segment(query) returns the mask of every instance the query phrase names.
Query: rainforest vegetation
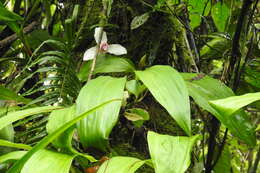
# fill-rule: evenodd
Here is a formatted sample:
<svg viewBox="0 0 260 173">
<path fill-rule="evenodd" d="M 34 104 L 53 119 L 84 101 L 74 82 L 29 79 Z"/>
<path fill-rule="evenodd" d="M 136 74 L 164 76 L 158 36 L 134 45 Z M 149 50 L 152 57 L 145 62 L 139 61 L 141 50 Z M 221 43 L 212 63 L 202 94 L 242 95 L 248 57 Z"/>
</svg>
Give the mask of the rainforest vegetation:
<svg viewBox="0 0 260 173">
<path fill-rule="evenodd" d="M 0 173 L 181 173 L 259 173 L 260 147 L 260 8 L 259 0 L 0 0 Z"/>
</svg>

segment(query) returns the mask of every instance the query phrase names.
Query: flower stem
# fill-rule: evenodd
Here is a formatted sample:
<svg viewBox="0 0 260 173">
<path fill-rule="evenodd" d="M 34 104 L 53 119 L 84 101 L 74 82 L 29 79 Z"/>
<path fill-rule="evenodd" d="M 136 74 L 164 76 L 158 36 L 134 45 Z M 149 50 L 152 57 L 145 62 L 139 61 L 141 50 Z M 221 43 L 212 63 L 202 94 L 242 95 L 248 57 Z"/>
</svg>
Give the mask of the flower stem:
<svg viewBox="0 0 260 173">
<path fill-rule="evenodd" d="M 101 26 L 100 27 L 100 34 L 98 38 L 96 50 L 94 56 L 91 67 L 88 78 L 88 83 L 91 79 L 96 65 L 96 60 L 98 55 L 100 51 L 100 46 L 103 34 L 103 31 L 104 27 L 103 27 L 105 23 L 107 16 L 106 17 L 107 11 L 107 3 L 104 3 L 103 6 L 102 17 L 100 21 Z"/>
</svg>

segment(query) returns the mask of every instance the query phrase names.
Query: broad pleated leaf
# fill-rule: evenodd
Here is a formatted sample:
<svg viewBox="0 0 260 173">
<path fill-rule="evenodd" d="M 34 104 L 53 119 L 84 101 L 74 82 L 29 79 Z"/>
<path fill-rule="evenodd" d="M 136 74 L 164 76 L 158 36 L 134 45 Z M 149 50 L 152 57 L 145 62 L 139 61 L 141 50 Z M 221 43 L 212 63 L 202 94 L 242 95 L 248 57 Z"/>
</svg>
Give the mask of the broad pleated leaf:
<svg viewBox="0 0 260 173">
<path fill-rule="evenodd" d="M 190 137 L 176 136 L 163 135 L 150 131 L 149 131 L 148 134 L 148 142 L 149 150 L 151 157 L 155 170 L 156 173 L 182 173 L 186 171 L 190 164 L 190 152 L 192 151 L 192 147 L 197 139 L 199 137 L 197 136 Z"/>
<path fill-rule="evenodd" d="M 190 95 L 198 105 L 209 112 L 217 118 L 222 124 L 228 128 L 231 133 L 239 138 L 244 142 L 249 145 L 254 146 L 256 142 L 256 138 L 254 128 L 251 124 L 246 113 L 243 111 L 238 111 L 232 116 L 227 116 L 224 114 L 219 113 L 216 109 L 209 104 L 209 101 L 214 100 L 226 98 L 234 95 L 231 89 L 226 86 L 218 80 L 203 75 L 201 76 L 197 74 L 185 73 L 183 76 L 187 81 L 188 90 Z"/>
<path fill-rule="evenodd" d="M 85 147 L 92 146 L 97 147 L 101 149 L 105 149 L 106 145 L 106 140 L 107 140 L 112 129 L 118 120 L 119 112 L 121 106 L 121 102 L 115 102 L 110 104 L 103 107 L 92 114 L 85 119 L 79 122 L 78 129 L 80 140 Z M 123 99 L 123 93 L 126 80 L 125 78 L 113 78 L 108 76 L 106 77 L 99 77 L 88 82 L 82 89 L 80 93 L 76 102 L 76 108 L 77 114 L 81 114 L 81 113 L 94 107 L 99 104 L 112 99 Z"/>
<path fill-rule="evenodd" d="M 26 151 L 12 151 L 14 152 L 10 152 L 4 155 L 1 155 L 0 158 L 0 163 L 1 163 L 12 160 L 18 160 L 22 157 L 28 152 Z"/>
<path fill-rule="evenodd" d="M 72 120 L 68 122 L 56 130 L 52 133 L 45 137 L 29 151 L 18 161 L 6 172 L 9 173 L 20 173 L 21 170 L 26 161 L 35 153 L 45 147 L 53 141 L 60 135 L 65 131 L 74 125 L 79 121 L 81 120 L 98 109 L 112 102 L 116 101 L 121 102 L 121 100 L 115 99 L 114 99 L 102 103 L 91 109 L 83 113 Z"/>
<path fill-rule="evenodd" d="M 94 72 L 94 74 L 101 73 L 106 73 L 125 72 L 132 72 L 135 70 L 135 66 L 134 65 L 129 59 L 118 57 L 112 55 L 108 55 L 108 54 L 106 55 L 99 55 L 97 59 L 96 66 Z M 79 73 L 78 74 L 79 79 L 83 81 L 86 81 L 90 70 L 91 69 L 92 61 L 87 61 L 81 68 Z"/>
<path fill-rule="evenodd" d="M 147 69 L 144 71 L 136 71 L 136 74 L 138 77 L 146 86 L 155 98 L 169 113 L 176 121 L 183 130 L 189 135 L 191 134 L 190 108 L 189 97 L 187 88 L 185 83 L 183 79 L 179 73 L 171 67 L 167 66 L 158 65 Z"/>
<path fill-rule="evenodd" d="M 210 101 L 209 103 L 220 113 L 224 115 L 229 116 L 243 107 L 256 101 L 260 100 L 260 92 L 256 92 L 258 93 L 250 93 L 239 96 L 234 96 L 223 99 Z"/>
<path fill-rule="evenodd" d="M 146 162 L 141 160 L 140 160 L 136 158 L 130 157 L 125 157 L 117 156 L 119 157 L 114 157 L 108 160 L 102 164 L 100 168 L 99 168 L 97 173 L 133 173 Z"/>
<path fill-rule="evenodd" d="M 12 112 L 7 114 L 7 115 L 0 118 L 0 130 L 6 126 L 16 121 L 32 115 L 49 112 L 56 109 L 60 109 L 62 107 L 46 106 L 44 107 L 39 107 L 27 109 L 19 111 Z"/>
<path fill-rule="evenodd" d="M 38 151 L 27 161 L 22 170 L 21 173 L 69 173 L 70 168 L 74 157 L 76 157 L 74 155 L 70 155 L 56 152 L 48 150 L 43 149 Z"/>
<path fill-rule="evenodd" d="M 132 72 L 136 69 L 135 68 L 133 64 L 129 59 L 123 58 L 118 57 L 110 55 L 106 55 L 104 58 L 97 62 L 96 67 L 94 73 L 103 73 L 120 72 Z"/>
<path fill-rule="evenodd" d="M 52 133 L 60 127 L 65 124 L 71 120 L 75 117 L 75 106 L 72 106 L 72 107 L 51 111 L 53 112 L 49 115 L 49 119 L 48 122 L 46 126 L 47 131 L 50 135 Z M 55 140 L 53 142 L 54 146 L 55 146 L 58 148 L 66 149 L 70 150 L 71 148 L 71 142 L 73 134 L 74 128 L 72 127 L 65 132 Z"/>
<path fill-rule="evenodd" d="M 55 110 L 49 115 L 49 119 L 47 124 L 46 127 L 48 133 L 50 134 L 52 133 L 60 127 L 65 124 L 71 120 L 75 117 L 75 105 L 73 105 L 73 106 L 59 110 Z M 54 146 L 68 153 L 72 153 L 76 155 L 79 155 L 87 159 L 92 162 L 98 161 L 93 157 L 84 153 L 81 153 L 76 150 L 72 147 L 72 139 L 75 128 L 74 126 L 73 126 L 68 129 L 65 132 L 52 142 Z"/>
</svg>

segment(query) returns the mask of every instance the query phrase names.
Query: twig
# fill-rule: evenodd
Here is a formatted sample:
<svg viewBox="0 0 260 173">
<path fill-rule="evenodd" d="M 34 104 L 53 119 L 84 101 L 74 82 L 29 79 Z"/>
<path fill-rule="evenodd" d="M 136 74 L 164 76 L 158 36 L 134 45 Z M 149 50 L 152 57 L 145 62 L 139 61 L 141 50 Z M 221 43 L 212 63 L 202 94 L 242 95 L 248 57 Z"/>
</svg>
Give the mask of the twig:
<svg viewBox="0 0 260 173">
<path fill-rule="evenodd" d="M 12 34 L 12 35 L 7 37 L 4 39 L 0 41 L 0 49 L 1 49 L 9 45 L 13 42 L 18 39 L 18 38 L 17 34 Z M 33 30 L 38 24 L 39 23 L 35 21 L 31 23 L 23 29 L 23 33 L 26 34 L 27 34 L 33 31 Z"/>
<path fill-rule="evenodd" d="M 191 33 L 192 33 L 193 36 L 195 36 L 195 38 L 200 38 L 200 36 L 197 36 L 191 29 L 190 30 L 188 26 L 186 26 L 186 25 L 180 18 L 170 7 L 168 4 L 166 4 L 168 9 L 170 10 L 171 14 L 177 18 L 177 20 L 179 20 L 182 25 L 183 25 L 185 29 Z M 201 40 L 203 43 L 204 44 L 208 47 L 212 49 L 213 50 L 218 51 L 216 52 L 222 53 L 220 50 L 216 49 L 208 44 L 206 41 L 202 40 Z"/>
</svg>

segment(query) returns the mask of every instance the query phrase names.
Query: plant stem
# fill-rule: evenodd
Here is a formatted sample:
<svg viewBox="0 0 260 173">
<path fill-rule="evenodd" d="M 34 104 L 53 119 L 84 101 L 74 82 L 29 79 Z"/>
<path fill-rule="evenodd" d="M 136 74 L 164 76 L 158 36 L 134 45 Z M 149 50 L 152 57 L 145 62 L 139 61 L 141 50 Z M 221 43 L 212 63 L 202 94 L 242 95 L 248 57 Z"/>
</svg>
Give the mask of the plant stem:
<svg viewBox="0 0 260 173">
<path fill-rule="evenodd" d="M 83 32 L 89 18 L 89 14 L 90 14 L 94 6 L 95 2 L 94 0 L 90 0 L 92 1 L 87 1 L 85 5 L 86 9 L 84 10 L 86 11 L 82 22 L 81 22 L 78 32 L 77 31 L 75 38 L 76 36 L 76 40 L 79 40 L 81 35 L 82 35 Z M 78 46 L 78 42 L 75 42 L 73 46 L 73 48 L 77 47 Z"/>
<path fill-rule="evenodd" d="M 213 170 L 212 164 L 214 157 L 215 151 L 215 147 L 217 143 L 216 141 L 216 137 L 219 131 L 220 122 L 213 116 L 210 122 L 210 127 L 209 131 L 210 137 L 209 135 L 208 149 L 207 158 L 205 168 L 205 173 L 211 173 L 212 168 Z"/>
<path fill-rule="evenodd" d="M 91 79 L 95 68 L 96 62 L 96 60 L 100 50 L 100 46 L 103 34 L 103 32 L 104 26 L 103 28 L 107 15 L 106 17 L 107 11 L 107 3 L 104 3 L 103 6 L 102 17 L 100 21 L 101 26 L 100 29 L 100 34 L 98 40 L 96 49 L 93 60 L 89 74 L 88 79 L 88 83 Z"/>
<path fill-rule="evenodd" d="M 252 168 L 249 172 L 250 173 L 256 173 L 257 172 L 257 168 L 260 160 L 260 145 L 259 147 L 256 158 L 254 164 Z"/>
<path fill-rule="evenodd" d="M 227 75 L 228 75 L 227 81 L 231 84 L 230 80 L 231 81 L 233 73 L 235 69 L 235 68 L 239 68 L 241 59 L 240 51 L 240 47 L 239 42 L 240 44 L 240 38 L 243 26 L 245 22 L 245 19 L 248 13 L 250 7 L 254 0 L 243 0 L 243 3 L 241 11 L 237 22 L 236 29 L 233 39 L 232 43 L 232 47 L 231 56 L 229 62 L 229 66 L 227 71 Z M 234 87 L 235 82 L 234 80 L 233 87 Z"/>
</svg>

